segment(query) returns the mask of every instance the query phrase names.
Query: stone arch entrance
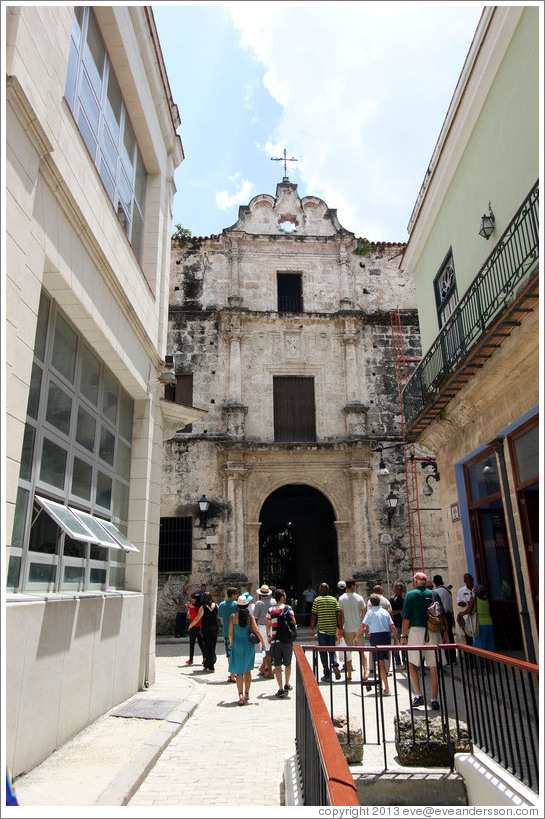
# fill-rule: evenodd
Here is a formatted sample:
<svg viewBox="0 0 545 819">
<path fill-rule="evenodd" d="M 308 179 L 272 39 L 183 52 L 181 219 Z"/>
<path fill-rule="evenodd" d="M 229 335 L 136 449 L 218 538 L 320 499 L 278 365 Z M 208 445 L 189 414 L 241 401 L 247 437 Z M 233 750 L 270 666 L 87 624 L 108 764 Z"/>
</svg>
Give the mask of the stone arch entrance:
<svg viewBox="0 0 545 819">
<path fill-rule="evenodd" d="M 272 492 L 262 505 L 259 519 L 261 523 L 259 543 L 259 576 L 261 582 L 284 588 L 292 605 L 297 599 L 296 613 L 304 612 L 302 591 L 310 579 L 316 591 L 321 582 L 328 582 L 332 593 L 336 593 L 339 576 L 337 540 L 334 510 L 328 499 L 318 490 L 306 484 L 287 484 Z"/>
</svg>

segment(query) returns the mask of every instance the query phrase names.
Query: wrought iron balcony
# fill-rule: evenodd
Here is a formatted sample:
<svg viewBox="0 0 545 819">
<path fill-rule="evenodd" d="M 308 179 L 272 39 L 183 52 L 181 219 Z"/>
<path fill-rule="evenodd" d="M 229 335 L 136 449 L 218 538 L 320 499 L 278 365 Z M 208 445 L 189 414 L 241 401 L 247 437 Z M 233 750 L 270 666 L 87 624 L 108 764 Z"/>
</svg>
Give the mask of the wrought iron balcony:
<svg viewBox="0 0 545 819">
<path fill-rule="evenodd" d="M 538 222 L 539 182 L 533 188 L 427 353 L 411 375 L 403 391 L 403 406 L 407 434 L 412 440 L 436 417 L 443 408 L 484 363 L 520 321 L 523 314 L 531 311 L 538 298 L 538 264 L 539 243 Z"/>
</svg>

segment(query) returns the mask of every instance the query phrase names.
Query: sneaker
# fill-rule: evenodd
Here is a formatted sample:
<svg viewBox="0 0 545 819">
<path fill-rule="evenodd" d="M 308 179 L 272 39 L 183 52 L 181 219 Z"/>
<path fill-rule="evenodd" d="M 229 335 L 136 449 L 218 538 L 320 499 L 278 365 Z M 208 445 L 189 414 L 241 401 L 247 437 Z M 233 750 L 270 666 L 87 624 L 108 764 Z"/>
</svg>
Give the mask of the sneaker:
<svg viewBox="0 0 545 819">
<path fill-rule="evenodd" d="M 187 660 L 185 663 L 185 664 L 190 665 L 194 664 L 192 660 Z"/>
<path fill-rule="evenodd" d="M 418 695 L 413 698 L 412 703 L 412 707 L 416 707 L 424 705 L 424 700 L 422 695 Z"/>
<path fill-rule="evenodd" d="M 328 675 L 324 674 L 321 678 L 321 681 L 324 682 L 329 682 L 331 678 L 330 675 Z"/>
<path fill-rule="evenodd" d="M 430 705 L 432 710 L 436 711 L 439 710 L 440 706 L 438 701 L 432 699 Z"/>
<path fill-rule="evenodd" d="M 291 691 L 292 689 L 292 688 L 291 684 L 287 684 L 285 685 L 284 686 L 284 691 Z"/>
<path fill-rule="evenodd" d="M 285 698 L 286 696 L 286 691 L 285 693 L 284 689 L 279 689 L 274 696 L 277 698 Z"/>
<path fill-rule="evenodd" d="M 338 666 L 337 665 L 334 669 L 335 678 L 338 680 L 341 678 L 341 674 L 340 670 Z"/>
</svg>

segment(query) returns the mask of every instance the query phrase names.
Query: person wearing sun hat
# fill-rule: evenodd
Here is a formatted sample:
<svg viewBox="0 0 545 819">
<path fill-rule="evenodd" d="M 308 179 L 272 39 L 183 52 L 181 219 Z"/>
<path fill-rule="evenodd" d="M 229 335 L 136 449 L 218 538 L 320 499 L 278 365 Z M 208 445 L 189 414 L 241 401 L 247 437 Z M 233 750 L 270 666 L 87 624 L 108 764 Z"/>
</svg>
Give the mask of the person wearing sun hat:
<svg viewBox="0 0 545 819">
<path fill-rule="evenodd" d="M 250 600 L 254 599 L 247 592 L 237 597 L 237 610 L 231 617 L 229 628 L 229 647 L 231 652 L 229 660 L 229 671 L 231 675 L 236 675 L 236 681 L 239 698 L 239 706 L 248 703 L 251 681 L 251 675 L 255 661 L 255 645 L 250 641 L 249 636 L 251 631 L 257 635 L 263 648 L 265 644 L 253 614 L 249 610 Z"/>
<path fill-rule="evenodd" d="M 272 665 L 270 650 L 270 645 L 266 633 L 266 624 L 267 626 L 266 616 L 269 609 L 275 602 L 272 597 L 272 591 L 268 585 L 263 584 L 257 592 L 259 599 L 255 604 L 253 613 L 260 631 L 264 638 L 265 646 L 262 663 L 258 673 L 267 679 L 273 679 L 274 675 Z"/>
</svg>

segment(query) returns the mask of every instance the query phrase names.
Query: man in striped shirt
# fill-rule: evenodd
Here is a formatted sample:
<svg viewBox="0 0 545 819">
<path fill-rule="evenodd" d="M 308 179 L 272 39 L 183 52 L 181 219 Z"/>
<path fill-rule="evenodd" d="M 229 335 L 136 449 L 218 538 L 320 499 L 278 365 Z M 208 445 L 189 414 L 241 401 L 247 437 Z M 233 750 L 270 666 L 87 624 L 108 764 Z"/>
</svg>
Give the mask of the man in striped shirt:
<svg viewBox="0 0 545 819">
<path fill-rule="evenodd" d="M 329 587 L 327 583 L 322 583 L 319 588 L 319 595 L 314 599 L 312 607 L 310 636 L 314 638 L 316 626 L 319 646 L 335 646 L 336 642 L 337 630 L 342 627 L 339 604 L 337 599 L 329 594 Z M 330 680 L 330 665 L 337 680 L 341 677 L 339 666 L 335 652 L 320 652 L 320 656 L 324 673 L 320 681 L 326 682 Z"/>
</svg>

